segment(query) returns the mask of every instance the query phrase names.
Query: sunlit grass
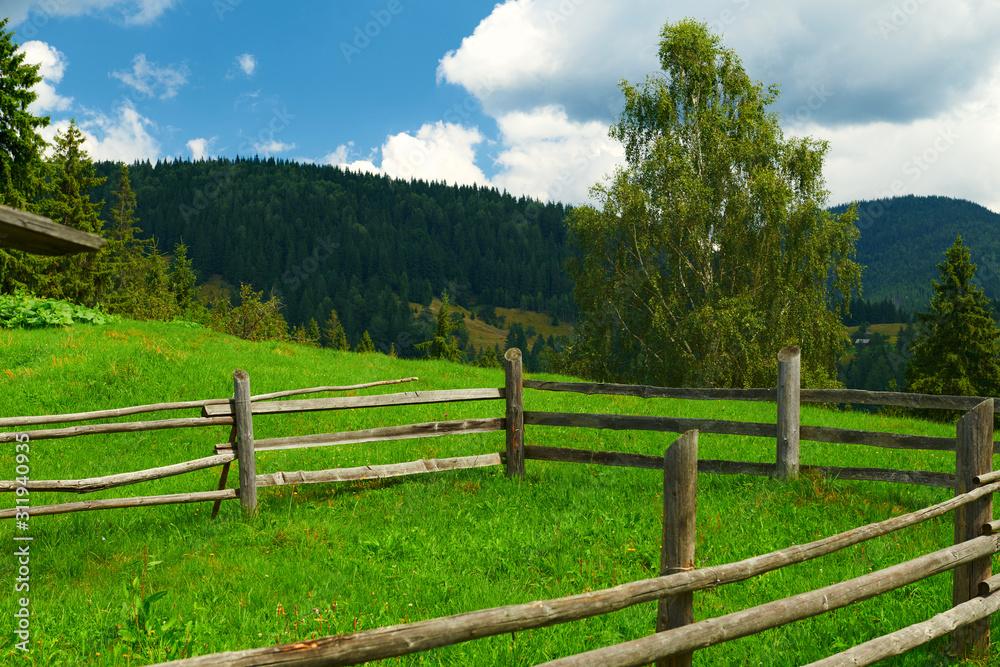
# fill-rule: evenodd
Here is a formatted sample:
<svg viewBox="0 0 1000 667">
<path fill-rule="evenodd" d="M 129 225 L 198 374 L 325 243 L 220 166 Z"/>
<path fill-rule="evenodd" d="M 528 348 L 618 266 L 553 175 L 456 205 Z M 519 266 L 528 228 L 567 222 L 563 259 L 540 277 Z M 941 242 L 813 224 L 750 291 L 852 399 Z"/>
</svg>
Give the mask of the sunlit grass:
<svg viewBox="0 0 1000 667">
<path fill-rule="evenodd" d="M 386 480 L 260 489 L 260 518 L 247 522 L 234 501 L 224 503 L 218 520 L 210 521 L 211 504 L 167 506 L 37 517 L 31 520 L 32 653 L 20 656 L 8 627 L 0 635 L 0 656 L 16 665 L 137 665 L 184 656 L 262 646 L 582 592 L 655 576 L 659 567 L 663 476 L 654 471 L 528 461 L 524 480 L 507 480 L 499 467 Z M 321 350 L 280 343 L 250 343 L 216 333 L 162 324 L 126 322 L 109 326 L 0 333 L 0 389 L 2 416 L 70 412 L 159 402 L 232 396 L 232 369 L 247 369 L 253 393 L 418 376 L 420 381 L 352 393 L 504 386 L 502 371 Z M 951 492 L 933 488 L 804 478 L 788 485 L 766 478 L 700 475 L 696 558 L 701 568 L 738 560 L 905 513 L 947 498 Z M 944 611 L 951 605 L 951 575 L 942 575 L 847 609 L 696 653 L 699 664 L 800 665 Z M 950 516 L 819 559 L 695 596 L 696 619 L 717 616 L 867 573 L 945 546 L 953 539 Z M 31 479 L 71 479 L 142 469 L 202 457 L 228 438 L 229 426 L 37 441 L 31 448 Z M 400 659 L 392 664 L 526 665 L 646 635 L 654 631 L 655 605 L 645 604 L 613 614 L 550 628 L 490 638 Z M 257 472 L 312 470 L 501 451 L 502 433 L 260 453 Z M 258 438 L 503 414 L 502 401 L 257 417 L 253 425 Z M 773 423 L 776 406 L 767 403 L 707 402 L 587 396 L 525 390 L 528 410 L 664 415 Z M 802 463 L 954 471 L 953 454 L 802 442 Z M 527 444 L 662 454 L 674 434 L 527 427 Z M 953 437 L 954 426 L 859 412 L 837 412 L 804 405 L 802 423 Z M 772 462 L 774 440 L 701 434 L 699 457 Z M 162 494 L 215 489 L 218 469 L 87 495 L 82 498 Z M 938 664 L 944 643 L 940 641 L 889 664 Z M 72 494 L 32 493 L 32 505 L 80 499 Z M 13 452 L 7 447 L 0 456 L 0 478 L 13 478 Z M 0 555 L 0 580 L 11 586 L 16 563 Z M 194 416 L 198 411 L 179 411 L 136 418 Z M 163 591 L 140 621 L 140 603 Z"/>
</svg>

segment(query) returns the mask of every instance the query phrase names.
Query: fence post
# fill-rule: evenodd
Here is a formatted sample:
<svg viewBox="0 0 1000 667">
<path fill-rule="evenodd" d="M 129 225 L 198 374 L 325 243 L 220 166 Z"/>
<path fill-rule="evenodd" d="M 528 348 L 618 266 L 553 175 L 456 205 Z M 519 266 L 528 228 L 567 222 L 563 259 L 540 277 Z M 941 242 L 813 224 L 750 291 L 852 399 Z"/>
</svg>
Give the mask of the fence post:
<svg viewBox="0 0 1000 667">
<path fill-rule="evenodd" d="M 521 477 L 525 475 L 524 452 L 523 404 L 522 365 L 522 352 L 517 348 L 509 348 L 504 355 L 505 363 L 506 435 L 506 473 L 508 477 L 516 475 Z"/>
<path fill-rule="evenodd" d="M 257 512 L 257 491 L 255 458 L 251 404 L 250 399 L 249 375 L 245 370 L 237 369 L 234 373 L 234 394 L 232 411 L 236 433 L 236 450 L 239 467 L 239 498 L 246 516 L 254 516 Z"/>
<path fill-rule="evenodd" d="M 975 489 L 974 477 L 992 471 L 993 445 L 993 399 L 986 399 L 959 420 L 957 427 L 956 456 L 956 496 Z M 986 618 L 956 629 L 952 636 L 954 652 L 961 659 L 984 659 L 989 655 L 990 641 L 990 617 Z M 992 493 L 955 510 L 955 544 L 979 537 L 983 525 L 992 521 Z M 991 575 L 991 557 L 985 557 L 957 567 L 953 571 L 953 607 L 978 596 L 978 584 Z"/>
<path fill-rule="evenodd" d="M 777 403 L 777 457 L 775 474 L 778 479 L 796 478 L 799 473 L 800 384 L 800 349 L 795 346 L 786 346 L 779 351 L 778 358 Z"/>
<path fill-rule="evenodd" d="M 696 525 L 696 501 L 698 456 L 697 452 L 698 430 L 690 430 L 681 435 L 664 453 L 664 513 L 660 576 L 694 569 Z M 693 592 L 658 599 L 656 630 L 660 632 L 693 623 Z M 655 662 L 656 667 L 690 667 L 694 654 L 690 652 L 661 659 Z"/>
</svg>

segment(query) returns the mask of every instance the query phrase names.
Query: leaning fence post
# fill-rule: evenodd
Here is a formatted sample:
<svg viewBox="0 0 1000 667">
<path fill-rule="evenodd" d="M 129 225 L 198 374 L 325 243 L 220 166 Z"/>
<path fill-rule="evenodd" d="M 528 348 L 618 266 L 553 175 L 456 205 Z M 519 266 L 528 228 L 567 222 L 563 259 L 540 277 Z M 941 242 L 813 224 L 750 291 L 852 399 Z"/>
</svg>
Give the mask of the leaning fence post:
<svg viewBox="0 0 1000 667">
<path fill-rule="evenodd" d="M 254 516 L 257 512 L 257 489 L 251 403 L 250 398 L 249 375 L 245 370 L 237 369 L 234 373 L 234 396 L 232 400 L 234 424 L 236 431 L 236 451 L 239 464 L 239 498 L 246 516 Z"/>
<path fill-rule="evenodd" d="M 992 471 L 993 445 L 993 398 L 982 402 L 959 420 L 957 427 L 956 454 L 956 495 L 961 495 L 974 489 L 976 485 L 972 478 Z M 990 617 L 980 620 L 959 628 L 952 635 L 954 651 L 960 659 L 984 659 L 989 655 L 990 641 Z M 955 544 L 979 537 L 983 525 L 992 521 L 992 493 L 955 510 Z M 957 567 L 953 570 L 953 607 L 978 596 L 978 583 L 990 577 L 992 557 L 988 556 Z"/>
<path fill-rule="evenodd" d="M 664 452 L 664 513 L 660 576 L 694 569 L 696 524 L 696 498 L 698 459 L 697 450 L 698 430 L 691 430 L 684 433 Z M 660 632 L 693 623 L 693 592 L 658 599 L 656 630 Z M 694 654 L 690 652 L 661 659 L 655 662 L 656 667 L 690 667 Z"/>
<path fill-rule="evenodd" d="M 522 352 L 517 348 L 511 348 L 506 351 L 505 356 L 506 442 L 506 473 L 508 477 L 516 475 L 521 477 L 525 475 L 524 454 L 523 402 L 522 367 Z"/>
<path fill-rule="evenodd" d="M 778 356 L 777 411 L 777 458 L 775 474 L 778 479 L 796 478 L 799 473 L 800 384 L 800 349 L 795 346 L 787 346 L 780 350 Z"/>
</svg>

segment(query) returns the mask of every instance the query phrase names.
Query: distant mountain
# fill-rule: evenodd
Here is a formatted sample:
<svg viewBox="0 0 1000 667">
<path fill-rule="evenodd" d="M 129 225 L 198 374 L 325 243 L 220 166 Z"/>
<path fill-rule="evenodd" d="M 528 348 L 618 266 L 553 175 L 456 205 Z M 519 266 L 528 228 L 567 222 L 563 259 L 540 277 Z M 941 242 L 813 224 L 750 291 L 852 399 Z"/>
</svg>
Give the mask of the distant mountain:
<svg viewBox="0 0 1000 667">
<path fill-rule="evenodd" d="M 1000 215 L 972 202 L 941 196 L 920 197 L 910 196 L 858 202 L 858 224 L 862 235 L 857 245 L 857 261 L 865 267 L 863 274 L 863 297 L 870 302 L 888 298 L 902 309 L 909 311 L 926 309 L 932 294 L 932 281 L 941 275 L 936 265 L 944 260 L 944 254 L 959 234 L 970 249 L 973 262 L 978 265 L 977 277 L 987 297 L 1000 300 Z M 831 208 L 834 213 L 842 213 L 848 205 Z"/>
<path fill-rule="evenodd" d="M 256 158 L 250 159 L 137 163 L 130 166 L 131 184 L 136 195 L 138 224 L 146 236 L 156 236 L 161 250 L 169 253 L 181 239 L 189 248 L 188 255 L 203 280 L 215 274 L 228 284 L 251 283 L 255 290 L 282 296 L 285 316 L 290 324 L 303 325 L 313 318 L 321 325 L 335 307 L 353 346 L 366 330 L 378 347 L 394 344 L 401 353 L 413 353 L 412 344 L 418 342 L 408 302 L 427 304 L 447 289 L 454 303 L 469 308 L 486 305 L 543 312 L 562 321 L 573 320 L 572 282 L 562 268 L 568 253 L 564 220 L 567 209 L 561 204 L 544 203 L 488 188 L 400 180 L 326 166 Z M 113 162 L 97 163 L 98 175 L 110 177 L 96 196 L 112 203 L 118 168 Z"/>
</svg>

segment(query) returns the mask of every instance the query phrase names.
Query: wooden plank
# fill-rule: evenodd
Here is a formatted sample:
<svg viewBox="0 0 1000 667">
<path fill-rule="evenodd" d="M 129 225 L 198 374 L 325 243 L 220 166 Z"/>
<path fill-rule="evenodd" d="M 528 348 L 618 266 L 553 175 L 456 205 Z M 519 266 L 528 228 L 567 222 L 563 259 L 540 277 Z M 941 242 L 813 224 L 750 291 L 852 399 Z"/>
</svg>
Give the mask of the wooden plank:
<svg viewBox="0 0 1000 667">
<path fill-rule="evenodd" d="M 955 439 L 953 438 L 874 432 L 837 428 L 801 425 L 800 430 L 800 438 L 807 441 L 847 444 L 856 444 L 895 449 L 912 449 L 942 451 L 955 451 Z"/>
<path fill-rule="evenodd" d="M 955 488 L 955 475 L 951 473 L 868 468 L 802 465 L 800 471 L 835 479 L 858 481 L 878 481 L 931 486 L 941 488 Z M 642 454 L 574 449 L 569 448 L 528 445 L 525 449 L 525 457 L 534 460 L 614 466 L 662 470 L 663 461 L 661 457 Z M 721 460 L 698 460 L 698 473 L 763 476 L 774 476 L 775 463 L 740 462 Z"/>
<path fill-rule="evenodd" d="M 528 445 L 524 447 L 526 459 L 561 462 L 627 467 L 662 470 L 663 466 L 663 457 L 641 454 L 574 449 L 570 448 Z"/>
<path fill-rule="evenodd" d="M 399 440 L 492 432 L 504 429 L 504 418 L 483 418 L 477 419 L 457 420 L 365 429 L 361 430 L 255 440 L 255 451 L 280 450 Z M 232 443 L 223 443 L 215 446 L 216 453 L 232 450 Z"/>
<path fill-rule="evenodd" d="M 30 507 L 30 517 L 96 510 L 132 507 L 139 507 L 200 502 L 210 502 L 219 499 L 234 499 L 238 497 L 238 489 L 227 489 L 223 490 L 189 493 L 94 500 Z M 0 519 L 14 518 L 18 508 L 0 510 Z"/>
<path fill-rule="evenodd" d="M 227 417 L 165 419 L 163 420 L 84 425 L 71 427 L 0 433 L 0 443 L 13 442 L 18 435 L 26 432 L 30 437 L 31 441 L 99 434 L 140 432 L 176 428 L 193 428 L 211 426 L 225 426 L 233 424 L 233 418 Z"/>
<path fill-rule="evenodd" d="M 981 474 L 973 477 L 973 482 L 978 485 L 995 481 L 1000 479 L 1000 470 L 990 472 Z M 996 450 L 993 451 L 996 453 Z"/>
<path fill-rule="evenodd" d="M 715 433 L 737 435 L 745 435 L 776 438 L 776 425 L 733 421 L 691 418 L 679 418 L 656 416 L 641 416 L 601 414 L 524 411 L 525 425 L 537 425 L 590 428 L 614 430 L 642 430 L 681 433 L 694 429 L 702 433 Z"/>
<path fill-rule="evenodd" d="M 249 376 L 245 370 L 238 369 L 233 372 L 234 382 L 234 398 L 232 402 L 232 413 L 235 423 L 236 436 L 235 440 L 238 463 L 240 502 L 245 516 L 254 517 L 258 514 L 256 463 L 250 395 Z"/>
<path fill-rule="evenodd" d="M 496 453 L 440 459 L 425 459 L 402 463 L 331 469 L 318 471 L 279 472 L 257 476 L 257 486 L 262 487 L 302 484 L 353 481 L 380 479 L 433 472 L 477 468 L 501 465 L 500 455 Z"/>
<path fill-rule="evenodd" d="M 77 480 L 30 480 L 27 484 L 28 491 L 45 491 L 54 492 L 63 491 L 79 493 L 87 493 L 169 477 L 225 464 L 235 458 L 231 452 L 176 464 L 138 471 Z M 22 485 L 13 481 L 0 481 L 0 492 L 12 492 Z"/>
<path fill-rule="evenodd" d="M 692 430 L 682 435 L 665 451 L 663 461 L 664 480 L 663 491 L 664 510 L 660 568 L 661 576 L 695 569 L 696 506 L 698 462 L 697 445 L 698 431 Z M 693 600 L 693 591 L 677 595 L 658 599 L 656 622 L 656 631 L 660 632 L 694 623 Z M 655 662 L 657 667 L 691 667 L 693 656 L 692 651 Z"/>
<path fill-rule="evenodd" d="M 207 405 L 228 405 L 230 398 L 177 402 L 171 402 L 104 410 L 64 414 L 0 418 L 0 428 L 33 425 L 74 422 L 113 418 L 158 411 L 202 408 Z M 250 401 L 259 401 L 288 396 L 322 392 L 343 391 L 413 381 L 420 378 L 411 377 L 402 379 L 381 381 L 345 386 L 329 386 L 292 390 L 252 396 Z"/>
<path fill-rule="evenodd" d="M 605 383 L 573 382 L 561 382 L 524 380 L 524 388 L 546 391 L 573 392 L 594 395 L 594 394 L 632 396 L 643 398 L 652 398 L 657 397 L 696 400 L 734 400 L 774 402 L 776 398 L 776 389 L 747 389 L 677 388 Z"/>
<path fill-rule="evenodd" d="M 915 559 L 846 581 L 705 621 L 669 630 L 631 641 L 543 663 L 544 667 L 639 667 L 660 659 L 719 644 L 844 607 L 921 580 L 968 562 L 991 555 L 1000 549 L 1000 536 L 983 536 L 956 546 L 950 546 Z"/>
<path fill-rule="evenodd" d="M 800 360 L 801 356 L 799 348 L 794 346 L 786 346 L 779 351 L 778 358 L 777 415 L 777 443 L 775 476 L 779 479 L 796 478 L 799 473 L 800 403 Z"/>
<path fill-rule="evenodd" d="M 251 397 L 250 401 L 261 401 L 298 395 L 314 393 L 335 392 L 354 390 L 378 386 L 389 385 L 417 381 L 420 379 L 414 376 L 400 379 L 386 380 L 350 385 L 314 387 L 305 389 L 289 390 L 257 395 Z"/>
<path fill-rule="evenodd" d="M 505 354 L 505 413 L 506 451 L 505 464 L 507 477 L 517 476 L 523 478 L 525 474 L 524 453 L 524 426 L 522 361 L 521 352 L 518 348 L 509 348 Z"/>
<path fill-rule="evenodd" d="M 897 656 L 952 632 L 962 626 L 988 617 L 1000 609 L 1000 594 L 993 594 L 983 598 L 976 598 L 935 616 L 928 620 L 869 641 L 827 658 L 811 663 L 805 667 L 840 667 L 844 665 L 859 667 L 870 665 L 890 657 Z"/>
<path fill-rule="evenodd" d="M 914 408 L 957 410 L 965 411 L 970 410 L 983 401 L 985 397 L 974 397 L 943 395 L 914 394 L 897 392 L 869 391 L 854 389 L 801 389 L 800 400 L 805 403 L 835 403 L 885 405 Z"/>
<path fill-rule="evenodd" d="M 107 242 L 100 236 L 84 232 L 55 222 L 48 218 L 9 207 L 0 205 L 0 247 L 15 249 L 34 254 L 53 256 L 67 255 L 100 250 Z"/>
<path fill-rule="evenodd" d="M 975 477 L 992 472 L 993 446 L 993 399 L 982 402 L 960 419 L 957 425 L 956 474 L 956 494 L 962 494 L 976 488 Z M 992 495 L 988 495 L 957 510 L 954 515 L 954 539 L 956 544 L 964 543 L 977 537 L 981 532 L 982 526 L 992 521 Z M 990 639 L 989 619 L 983 619 L 956 630 L 952 637 L 952 649 L 960 659 L 984 659 L 989 655 Z M 953 607 L 979 596 L 979 584 L 991 576 L 991 558 L 986 557 L 956 568 L 953 573 Z"/>
<path fill-rule="evenodd" d="M 804 465 L 799 468 L 804 473 L 816 474 L 832 479 L 860 481 L 875 481 L 930 486 L 941 488 L 955 488 L 955 475 L 951 473 L 946 473 L 927 471 L 911 471 L 887 469 L 825 466 Z"/>
<path fill-rule="evenodd" d="M 671 595 L 708 588 L 739 581 L 792 564 L 803 562 L 872 539 L 944 514 L 963 504 L 1000 488 L 999 482 L 969 493 L 961 498 L 953 498 L 915 512 L 865 526 L 804 545 L 799 545 L 734 563 L 623 584 L 616 587 L 560 598 L 469 612 L 452 616 L 269 647 L 209 655 L 160 664 L 156 667 L 207 667 L 211 665 L 227 665 L 231 667 L 248 667 L 262 665 L 300 665 L 304 664 L 347 665 L 410 654 L 484 637 L 550 626 L 616 611 Z"/>
<path fill-rule="evenodd" d="M 355 397 L 339 397 L 258 403 L 252 405 L 252 414 L 288 414 L 304 412 L 374 407 L 382 407 L 500 399 L 504 399 L 504 389 L 480 388 L 468 389 L 411 392 Z M 229 405 L 207 405 L 203 410 L 203 416 L 224 416 L 232 414 Z"/>
</svg>

